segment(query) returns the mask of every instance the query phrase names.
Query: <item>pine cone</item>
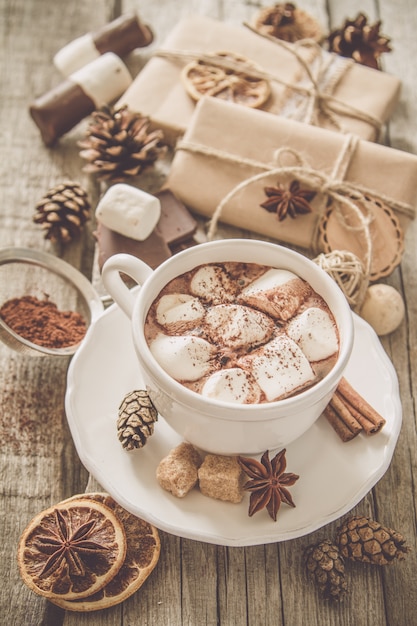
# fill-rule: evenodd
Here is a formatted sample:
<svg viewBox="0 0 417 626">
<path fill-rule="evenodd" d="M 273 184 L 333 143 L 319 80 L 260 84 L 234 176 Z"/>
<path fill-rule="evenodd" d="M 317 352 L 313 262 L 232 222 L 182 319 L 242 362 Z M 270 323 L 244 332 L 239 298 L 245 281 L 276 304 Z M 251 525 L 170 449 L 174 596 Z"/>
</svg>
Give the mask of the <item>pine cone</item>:
<svg viewBox="0 0 417 626">
<path fill-rule="evenodd" d="M 354 20 L 346 19 L 343 26 L 331 32 L 327 38 L 328 48 L 330 52 L 334 52 L 344 57 L 352 58 L 359 63 L 375 69 L 379 69 L 379 58 L 382 53 L 391 51 L 390 42 L 389 38 L 380 34 L 381 20 L 372 25 L 367 23 L 367 18 L 363 13 L 359 13 Z"/>
<path fill-rule="evenodd" d="M 289 1 L 284 3 L 278 3 L 272 6 L 262 8 L 256 16 L 253 22 L 253 26 L 259 33 L 270 36 L 289 42 L 295 42 L 304 39 L 313 39 L 319 42 L 322 38 L 322 30 L 320 25 L 315 18 L 303 10 L 296 7 L 297 6 Z"/>
<path fill-rule="evenodd" d="M 411 548 L 405 546 L 405 540 L 401 534 L 390 528 L 382 526 L 379 522 L 373 520 L 367 517 L 357 516 L 353 516 L 348 518 L 337 530 L 336 542 L 338 545 L 343 556 L 354 561 L 358 561 L 380 565 L 385 565 L 397 560 L 403 560 Z"/>
<path fill-rule="evenodd" d="M 339 548 L 327 539 L 319 543 L 309 546 L 305 551 L 305 561 L 307 574 L 318 586 L 324 598 L 339 601 L 345 597 L 347 590 L 347 585 L 344 572 L 344 560 L 340 553 Z"/>
<path fill-rule="evenodd" d="M 106 106 L 92 114 L 93 121 L 88 127 L 85 140 L 77 144 L 83 149 L 79 155 L 88 162 L 83 171 L 96 174 L 99 180 L 107 180 L 113 182 L 121 182 L 130 177 L 137 176 L 146 168 L 150 166 L 166 153 L 166 146 L 163 141 L 163 134 L 161 130 L 156 130 L 149 132 L 150 119 L 138 113 L 132 112 L 125 106 L 117 110 Z"/>
<path fill-rule="evenodd" d="M 148 393 L 143 390 L 136 390 L 126 395 L 123 400 L 119 408 L 117 424 L 118 438 L 124 448 L 130 450 L 141 448 L 146 444 L 147 440 L 154 432 L 154 423 L 158 418 L 158 413 L 149 397 Z"/>
<path fill-rule="evenodd" d="M 71 181 L 67 181 L 54 187 L 48 191 L 44 198 L 37 203 L 35 207 L 36 211 L 32 218 L 34 222 L 41 225 L 45 232 L 45 238 L 57 243 L 68 243 L 79 235 L 85 222 L 90 219 L 90 205 L 86 191 L 77 183 Z"/>
</svg>

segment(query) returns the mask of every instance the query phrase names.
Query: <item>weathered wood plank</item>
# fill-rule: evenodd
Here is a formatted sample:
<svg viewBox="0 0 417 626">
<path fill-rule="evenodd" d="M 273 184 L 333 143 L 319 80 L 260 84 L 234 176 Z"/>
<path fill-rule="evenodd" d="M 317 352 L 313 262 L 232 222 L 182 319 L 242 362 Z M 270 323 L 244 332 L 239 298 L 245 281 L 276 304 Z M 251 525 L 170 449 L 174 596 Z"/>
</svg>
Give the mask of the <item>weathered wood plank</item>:
<svg viewBox="0 0 417 626">
<path fill-rule="evenodd" d="M 87 474 L 80 464 L 68 430 L 64 409 L 65 382 L 68 358 L 57 362 L 50 358 L 36 359 L 15 354 L 2 344 L 0 348 L 1 434 L 0 474 L 2 478 L 1 519 L 1 574 L 0 611 L 4 624 L 60 624 L 63 613 L 22 586 L 17 570 L 16 549 L 18 538 L 25 525 L 39 510 L 77 491 L 86 483 Z M 1 101 L 0 106 L 2 157 L 0 176 L 0 246 L 21 246 L 49 250 L 79 267 L 83 266 L 84 244 L 83 239 L 65 251 L 53 250 L 44 240 L 40 231 L 31 220 L 35 204 L 54 183 L 71 176 L 79 177 L 79 161 L 74 143 L 67 138 L 58 149 L 46 150 L 41 142 L 39 133 L 28 114 L 29 102 L 62 80 L 51 64 L 52 56 L 57 49 L 80 32 L 83 22 L 94 26 L 100 13 L 106 22 L 105 3 L 87 3 L 15 2 L 3 0 L 0 9 L 1 31 Z"/>
</svg>

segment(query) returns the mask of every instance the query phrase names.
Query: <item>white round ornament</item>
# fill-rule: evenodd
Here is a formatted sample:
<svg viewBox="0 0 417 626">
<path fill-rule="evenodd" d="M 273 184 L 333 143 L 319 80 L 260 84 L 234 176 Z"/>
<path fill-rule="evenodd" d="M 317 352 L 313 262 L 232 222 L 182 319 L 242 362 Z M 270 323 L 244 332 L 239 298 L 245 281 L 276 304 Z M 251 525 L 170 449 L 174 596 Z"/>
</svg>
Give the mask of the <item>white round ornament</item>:
<svg viewBox="0 0 417 626">
<path fill-rule="evenodd" d="M 401 295 L 394 287 L 384 284 L 374 284 L 368 288 L 360 312 L 361 317 L 371 325 L 379 336 L 387 335 L 397 329 L 403 320 L 405 311 L 404 303 Z"/>
</svg>

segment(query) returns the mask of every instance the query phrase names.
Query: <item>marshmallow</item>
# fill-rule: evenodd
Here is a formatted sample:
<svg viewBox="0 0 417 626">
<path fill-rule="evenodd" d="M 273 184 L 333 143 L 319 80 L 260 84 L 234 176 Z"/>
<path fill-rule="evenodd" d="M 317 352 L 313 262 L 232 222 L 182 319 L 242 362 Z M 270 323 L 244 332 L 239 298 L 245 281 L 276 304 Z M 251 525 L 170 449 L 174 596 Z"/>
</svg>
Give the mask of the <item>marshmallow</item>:
<svg viewBox="0 0 417 626">
<path fill-rule="evenodd" d="M 205 326 L 207 334 L 210 340 L 217 345 L 224 345 L 228 347 L 236 349 L 248 346 L 253 347 L 265 342 L 271 337 L 274 330 L 275 325 L 272 319 L 261 312 L 242 305 L 225 304 L 214 306 L 208 310 L 205 320 Z"/>
<path fill-rule="evenodd" d="M 287 327 L 286 332 L 291 339 L 296 342 L 310 362 L 313 362 L 328 358 L 338 351 L 338 339 L 335 325 L 329 314 L 325 311 L 317 307 L 312 307 L 307 309 L 290 321 Z"/>
<path fill-rule="evenodd" d="M 181 326 L 186 326 L 190 323 L 197 323 L 205 316 L 205 310 L 199 299 L 188 294 L 173 293 L 162 296 L 157 305 L 156 310 L 156 318 L 158 323 L 168 328 Z"/>
<path fill-rule="evenodd" d="M 280 334 L 266 345 L 251 354 L 241 358 L 238 363 L 246 369 L 250 370 L 255 379 L 269 401 L 283 398 L 314 382 L 315 376 L 308 360 L 301 350 L 294 341 L 284 334 Z"/>
<path fill-rule="evenodd" d="M 298 276 L 292 272 L 287 270 L 271 268 L 250 284 L 244 289 L 242 293 L 245 294 L 258 293 L 264 291 L 269 291 L 283 285 L 291 280 L 298 279 Z"/>
<path fill-rule="evenodd" d="M 178 381 L 195 381 L 207 374 L 212 366 L 210 360 L 214 352 L 214 348 L 207 342 L 199 337 L 189 336 L 168 336 L 160 333 L 150 344 L 150 349 L 154 357 L 164 370 L 173 378 Z"/>
<path fill-rule="evenodd" d="M 132 239 L 143 241 L 151 234 L 160 218 L 161 212 L 161 205 L 160 200 L 156 197 L 132 186 L 124 183 L 112 185 L 103 196 L 97 205 L 95 214 L 97 219 L 110 229 Z"/>
<path fill-rule="evenodd" d="M 153 39 L 153 34 L 149 27 L 141 23 L 136 14 L 120 16 L 94 33 L 88 33 L 70 42 L 55 54 L 53 61 L 57 69 L 66 77 L 70 75 L 85 65 L 107 52 L 113 52 L 121 57 L 125 56 L 134 49 L 149 45 Z"/>
<path fill-rule="evenodd" d="M 83 119 L 104 105 L 110 103 L 122 95 L 133 80 L 127 68 L 118 56 L 112 53 L 108 52 L 69 76 L 66 80 L 52 90 L 36 99 L 29 107 L 29 111 L 34 121 L 40 130 L 43 141 L 48 146 L 53 145 L 58 138 L 70 130 Z"/>
<path fill-rule="evenodd" d="M 258 385 L 254 381 L 250 379 L 249 374 L 240 368 L 232 368 L 223 370 L 216 372 L 209 377 L 202 388 L 201 393 L 203 396 L 227 402 L 242 404 L 259 402 L 261 395 L 261 391 Z"/>
<path fill-rule="evenodd" d="M 269 269 L 260 277 L 244 288 L 239 296 L 239 300 L 264 312 L 279 320 L 286 321 L 292 317 L 308 295 L 312 290 L 310 286 L 296 275 L 290 271 L 279 269 Z"/>
<path fill-rule="evenodd" d="M 190 290 L 193 295 L 201 297 L 204 301 L 211 302 L 229 302 L 233 300 L 233 296 L 236 290 L 236 286 L 230 279 L 226 272 L 220 266 L 212 265 L 206 265 L 199 268 L 192 278 L 190 285 Z"/>
</svg>

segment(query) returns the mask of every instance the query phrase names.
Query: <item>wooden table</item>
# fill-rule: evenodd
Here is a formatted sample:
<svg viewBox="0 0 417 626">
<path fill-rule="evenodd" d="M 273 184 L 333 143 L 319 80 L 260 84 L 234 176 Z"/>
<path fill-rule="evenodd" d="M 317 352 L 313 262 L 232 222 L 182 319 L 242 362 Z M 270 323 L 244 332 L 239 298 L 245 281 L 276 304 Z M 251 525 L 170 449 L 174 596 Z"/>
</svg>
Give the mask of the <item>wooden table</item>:
<svg viewBox="0 0 417 626">
<path fill-rule="evenodd" d="M 162 551 L 158 566 L 141 590 L 122 605 L 94 614 L 73 614 L 60 610 L 30 591 L 20 580 L 16 560 L 16 546 L 21 532 L 35 513 L 69 496 L 97 486 L 80 462 L 68 428 L 64 407 L 68 360 L 38 359 L 18 354 L 0 344 L 1 436 L 0 472 L 2 479 L 0 542 L 1 584 L 0 621 L 7 626 L 153 624 L 167 625 L 299 625 L 410 626 L 417 623 L 416 491 L 417 477 L 416 432 L 417 330 L 417 223 L 413 223 L 407 234 L 403 264 L 386 280 L 403 294 L 407 315 L 399 330 L 381 340 L 398 373 L 403 409 L 403 428 L 388 472 L 352 512 L 371 516 L 403 532 L 412 551 L 404 562 L 381 569 L 354 564 L 350 566 L 350 594 L 341 606 L 326 603 L 304 577 L 302 556 L 305 545 L 335 534 L 336 521 L 305 537 L 280 543 L 232 548 L 185 539 L 161 531 Z M 46 250 L 63 258 L 91 278 L 94 268 L 93 222 L 77 242 L 59 251 L 44 240 L 40 229 L 31 221 L 35 204 L 53 184 L 72 177 L 88 188 L 94 207 L 101 191 L 95 182 L 82 173 L 77 143 L 83 132 L 83 123 L 65 136 L 54 149 L 46 149 L 28 113 L 29 102 L 61 81 L 51 62 L 54 54 L 65 43 L 112 20 L 120 13 L 135 7 L 143 20 L 153 27 L 159 43 L 178 19 L 195 11 L 235 23 L 249 19 L 258 8 L 258 2 L 226 0 L 201 2 L 164 0 L 112 2 L 108 0 L 1 0 L 1 108 L 0 247 L 17 246 Z M 298 4 L 319 18 L 326 29 L 363 10 L 372 22 L 381 17 L 384 32 L 392 38 L 394 51 L 384 56 L 384 68 L 402 79 L 402 97 L 386 132 L 386 144 L 417 154 L 417 38 L 417 15 L 413 0 L 388 0 L 305 1 Z M 136 65 L 148 60 L 148 49 L 135 56 Z"/>
</svg>

